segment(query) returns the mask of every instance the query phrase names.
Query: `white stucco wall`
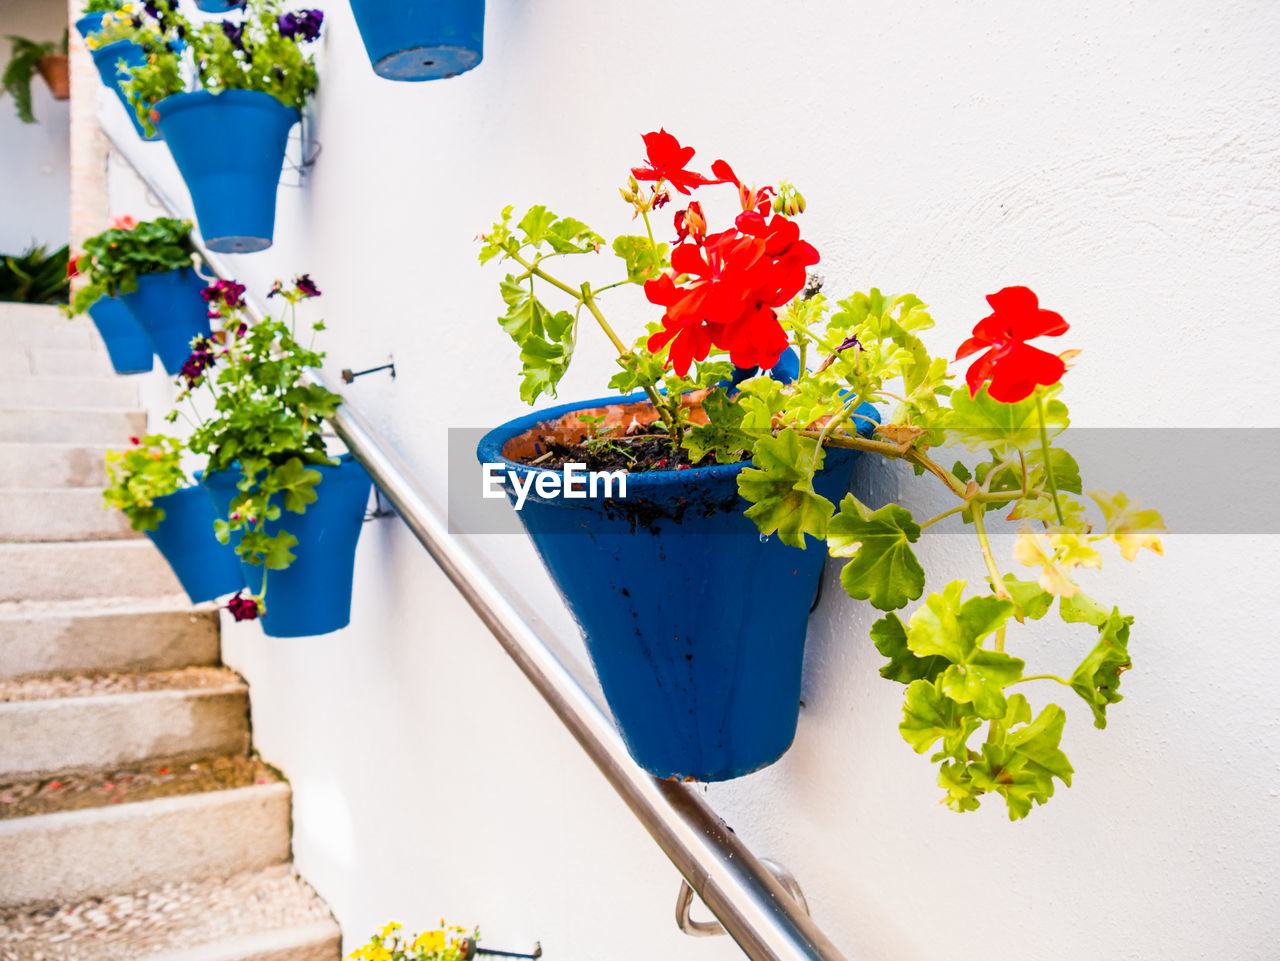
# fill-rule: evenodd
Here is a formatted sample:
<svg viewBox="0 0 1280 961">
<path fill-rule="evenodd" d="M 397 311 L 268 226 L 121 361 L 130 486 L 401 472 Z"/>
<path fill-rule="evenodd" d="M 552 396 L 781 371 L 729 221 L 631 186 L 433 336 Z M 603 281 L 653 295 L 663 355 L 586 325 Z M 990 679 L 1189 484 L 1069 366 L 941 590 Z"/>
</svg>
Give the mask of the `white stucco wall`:
<svg viewBox="0 0 1280 961">
<path fill-rule="evenodd" d="M 10 96 L 0 96 L 0 254 L 20 253 L 36 242 L 53 250 L 66 243 L 69 235 L 69 101 L 55 101 L 38 73 L 32 81 L 32 107 L 37 124 L 20 123 Z M 11 42 L 6 35 L 20 35 L 36 41 L 59 41 L 66 26 L 65 8 L 58 3 L 41 0 L 0 0 L 0 72 L 9 62 Z"/>
<path fill-rule="evenodd" d="M 240 279 L 261 291 L 273 277 L 308 270 L 320 284 L 332 368 L 373 366 L 394 353 L 398 378 L 363 378 L 348 393 L 444 499 L 446 428 L 491 426 L 520 413 L 514 349 L 496 324 L 498 271 L 478 267 L 474 239 L 504 204 L 542 202 L 615 235 L 629 223 L 615 190 L 641 156 L 639 133 L 662 125 L 699 149 L 701 165 L 725 156 L 747 180 L 793 179 L 810 202 L 804 232 L 820 248 L 829 291 L 914 290 L 935 310 L 934 348 L 954 350 L 998 287 L 1025 282 L 1073 324 L 1068 343 L 1085 351 L 1067 383 L 1075 423 L 1092 426 L 1278 425 L 1276 265 L 1280 250 L 1280 9 L 1265 0 L 1210 6 L 1185 0 L 1060 5 L 1012 3 L 657 2 L 630 7 L 579 0 L 490 0 L 483 66 L 454 81 L 399 86 L 373 77 L 345 3 L 331 3 L 316 129 L 324 148 L 304 189 L 281 188 L 275 248 L 239 260 Z M 1165 557 L 1112 566 L 1104 593 L 1136 616 L 1132 669 L 1107 731 L 1095 731 L 1083 704 L 1064 699 L 1076 785 L 1015 825 L 996 801 L 964 817 L 939 807 L 934 769 L 898 736 L 901 688 L 877 677 L 880 660 L 865 636 L 874 612 L 840 595 L 834 581 L 811 625 L 802 720 L 795 748 L 773 769 L 706 791 L 713 805 L 758 853 L 781 860 L 798 876 L 819 921 L 850 959 L 1273 959 L 1280 936 L 1280 656 L 1272 635 L 1280 545 L 1276 537 L 1172 534 Z M 489 944 L 519 949 L 540 938 L 550 958 L 729 960 L 732 943 L 683 938 L 670 920 L 678 877 L 398 521 L 368 526 L 360 545 L 353 626 L 335 635 L 307 640 L 266 640 L 252 627 L 227 625 L 227 656 L 252 682 L 255 741 L 294 783 L 297 863 L 335 909 L 352 946 L 382 921 L 480 923 Z M 523 539 L 486 537 L 481 544 L 555 626 L 568 621 Z M 587 332 L 563 399 L 600 395 L 610 367 L 606 346 Z M 982 566 L 966 540 L 942 536 L 924 543 L 926 567 L 979 580 Z M 1050 623 L 1024 649 L 1074 664 L 1084 639 Z M 860 468 L 857 487 L 892 497 L 901 472 L 878 463 Z M 149 213 L 142 195 L 116 166 L 115 212 Z M 630 332 L 652 311 L 631 292 L 608 305 Z M 1204 504 L 1232 504 L 1231 468 L 1224 464 Z M 163 146 L 140 149 L 174 184 Z M 1179 464 L 1149 463 L 1151 478 Z"/>
</svg>

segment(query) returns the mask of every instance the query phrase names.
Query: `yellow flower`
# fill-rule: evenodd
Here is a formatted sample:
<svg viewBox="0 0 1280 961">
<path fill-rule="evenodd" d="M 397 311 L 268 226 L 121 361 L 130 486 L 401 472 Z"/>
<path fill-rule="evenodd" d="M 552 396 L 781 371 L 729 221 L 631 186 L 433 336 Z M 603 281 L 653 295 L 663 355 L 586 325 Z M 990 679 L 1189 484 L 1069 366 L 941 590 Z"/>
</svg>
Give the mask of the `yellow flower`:
<svg viewBox="0 0 1280 961">
<path fill-rule="evenodd" d="M 432 952 L 444 951 L 445 946 L 445 930 L 434 930 L 419 934 L 412 944 L 412 950 Z"/>
<path fill-rule="evenodd" d="M 380 938 L 387 938 L 393 936 L 397 931 L 401 930 L 401 926 L 399 923 L 392 921 L 384 926 L 379 933 Z"/>
</svg>

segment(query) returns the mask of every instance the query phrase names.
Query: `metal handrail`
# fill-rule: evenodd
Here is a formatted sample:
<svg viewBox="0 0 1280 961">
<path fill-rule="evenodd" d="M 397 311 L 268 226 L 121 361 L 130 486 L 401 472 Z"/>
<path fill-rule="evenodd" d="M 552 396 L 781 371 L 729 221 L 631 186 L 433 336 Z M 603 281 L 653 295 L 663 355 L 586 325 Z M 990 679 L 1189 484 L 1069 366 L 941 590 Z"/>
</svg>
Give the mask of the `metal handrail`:
<svg viewBox="0 0 1280 961">
<path fill-rule="evenodd" d="M 448 530 L 446 515 L 396 452 L 388 446 L 357 408 L 344 401 L 331 421 L 334 430 L 442 570 L 542 696 L 714 916 L 752 961 L 846 961 L 841 953 L 784 886 L 697 794 L 684 784 L 653 777 L 632 761 L 614 724 L 542 638 L 529 618 L 490 576 L 480 561 Z M 108 129 L 108 139 L 172 216 L 186 215 Z M 230 277 L 219 256 L 201 251 L 211 269 L 226 280 Z M 336 386 L 325 373 L 316 370 L 313 380 L 331 390 Z M 264 312 L 250 300 L 250 315 L 260 320 Z"/>
</svg>

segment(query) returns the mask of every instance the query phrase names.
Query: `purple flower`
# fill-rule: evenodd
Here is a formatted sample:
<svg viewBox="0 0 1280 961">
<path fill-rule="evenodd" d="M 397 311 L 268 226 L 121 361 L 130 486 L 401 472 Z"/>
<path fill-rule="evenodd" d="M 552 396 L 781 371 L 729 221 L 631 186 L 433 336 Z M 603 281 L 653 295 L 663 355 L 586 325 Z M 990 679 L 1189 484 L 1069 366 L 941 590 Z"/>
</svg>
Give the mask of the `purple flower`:
<svg viewBox="0 0 1280 961">
<path fill-rule="evenodd" d="M 295 277 L 295 285 L 298 292 L 304 298 L 318 297 L 322 294 L 308 273 Z"/>
<path fill-rule="evenodd" d="M 860 342 L 856 336 L 851 335 L 844 340 L 836 349 L 836 353 L 841 352 L 851 347 L 857 347 L 861 350 L 864 349 Z"/>
<path fill-rule="evenodd" d="M 222 20 L 221 25 L 224 34 L 233 46 L 238 49 L 243 49 L 243 35 L 244 29 L 243 24 L 230 20 Z"/>
<path fill-rule="evenodd" d="M 252 597 L 245 598 L 240 595 L 244 592 L 240 592 L 227 601 L 226 608 L 232 615 L 236 621 L 251 620 L 257 619 L 261 612 L 258 601 Z"/>
<path fill-rule="evenodd" d="M 283 285 L 281 281 L 277 279 L 266 296 L 269 299 L 277 295 L 283 295 Z"/>
<path fill-rule="evenodd" d="M 243 296 L 246 289 L 244 285 L 228 280 L 219 280 L 206 287 L 202 292 L 202 298 L 209 303 L 221 303 L 230 308 L 241 308 L 245 306 Z M 210 316 L 220 316 L 217 312 L 211 311 Z"/>
<path fill-rule="evenodd" d="M 182 366 L 179 376 L 186 380 L 188 388 L 197 386 L 202 380 L 207 369 L 213 366 L 216 359 L 213 349 L 213 344 L 208 338 L 200 337 L 194 340 L 192 344 L 192 352 Z"/>
<path fill-rule="evenodd" d="M 287 39 L 293 39 L 305 42 L 313 41 L 318 38 L 323 20 L 323 12 L 319 10 L 306 10 L 295 12 L 287 12 L 278 17 L 278 26 L 281 36 Z"/>
</svg>

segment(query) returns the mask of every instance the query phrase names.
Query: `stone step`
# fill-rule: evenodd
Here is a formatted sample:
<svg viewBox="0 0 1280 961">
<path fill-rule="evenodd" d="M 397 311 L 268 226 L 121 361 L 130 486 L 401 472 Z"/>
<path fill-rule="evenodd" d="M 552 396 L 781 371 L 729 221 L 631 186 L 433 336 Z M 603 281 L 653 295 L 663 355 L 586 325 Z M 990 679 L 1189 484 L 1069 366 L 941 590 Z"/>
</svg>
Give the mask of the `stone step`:
<svg viewBox="0 0 1280 961">
<path fill-rule="evenodd" d="M 38 444 L 0 443 L 0 488 L 21 489 L 65 487 L 94 487 L 101 489 L 106 485 L 105 456 L 108 446 L 42 443 Z"/>
<path fill-rule="evenodd" d="M 144 890 L 194 879 L 224 877 L 287 862 L 290 855 L 290 791 L 286 783 L 278 781 L 192 794 L 115 804 L 100 806 L 0 820 L 0 907 L 67 904 L 91 897 Z"/>
<path fill-rule="evenodd" d="M 26 408 L 94 408 L 133 409 L 139 404 L 138 384 L 130 377 L 114 375 L 110 377 L 90 377 L 78 378 L 39 376 L 26 376 L 0 379 L 0 406 Z"/>
<path fill-rule="evenodd" d="M 247 688 L 234 672 L 223 668 L 203 667 L 160 672 L 43 678 L 0 682 L 0 778 L 19 780 L 72 772 L 108 770 L 135 763 L 161 759 L 173 763 L 248 753 L 249 741 Z"/>
<path fill-rule="evenodd" d="M 90 488 L 64 488 L 41 490 L 0 490 L 0 541 L 19 542 L 76 541 L 103 540 L 144 537 L 144 533 L 132 530 L 126 517 L 121 511 L 105 507 L 101 490 Z"/>
<path fill-rule="evenodd" d="M 13 909 L 0 913 L 0 958 L 11 961 L 340 961 L 340 933 L 326 906 L 289 866 L 275 866 L 260 871 L 240 873 L 230 878 L 176 884 L 137 893 L 100 898 L 44 909 Z"/>
<path fill-rule="evenodd" d="M 0 345 L 0 372 L 7 376 L 20 377 L 43 376 L 64 377 L 106 377 L 115 375 L 105 348 L 32 347 L 28 348 Z"/>
<path fill-rule="evenodd" d="M 91 349 L 104 350 L 92 321 L 86 315 L 69 319 L 59 306 L 10 303 L 0 303 L 0 346 L 21 348 L 42 347 Z"/>
<path fill-rule="evenodd" d="M 0 604 L 0 680 L 74 673 L 149 672 L 192 666 L 212 666 L 219 661 L 219 623 L 217 610 L 209 605 L 193 609 L 185 595 L 116 606 L 99 600 L 45 604 Z"/>
<path fill-rule="evenodd" d="M 130 436 L 145 434 L 146 416 L 143 411 L 129 410 L 8 408 L 0 410 L 0 442 L 43 443 L 67 444 L 71 443 L 104 444 L 123 447 L 128 445 Z"/>
<path fill-rule="evenodd" d="M 99 598 L 152 598 L 169 597 L 182 593 L 181 586 L 162 556 L 147 539 L 50 543 L 0 543 L 0 602 L 60 601 Z"/>
</svg>

